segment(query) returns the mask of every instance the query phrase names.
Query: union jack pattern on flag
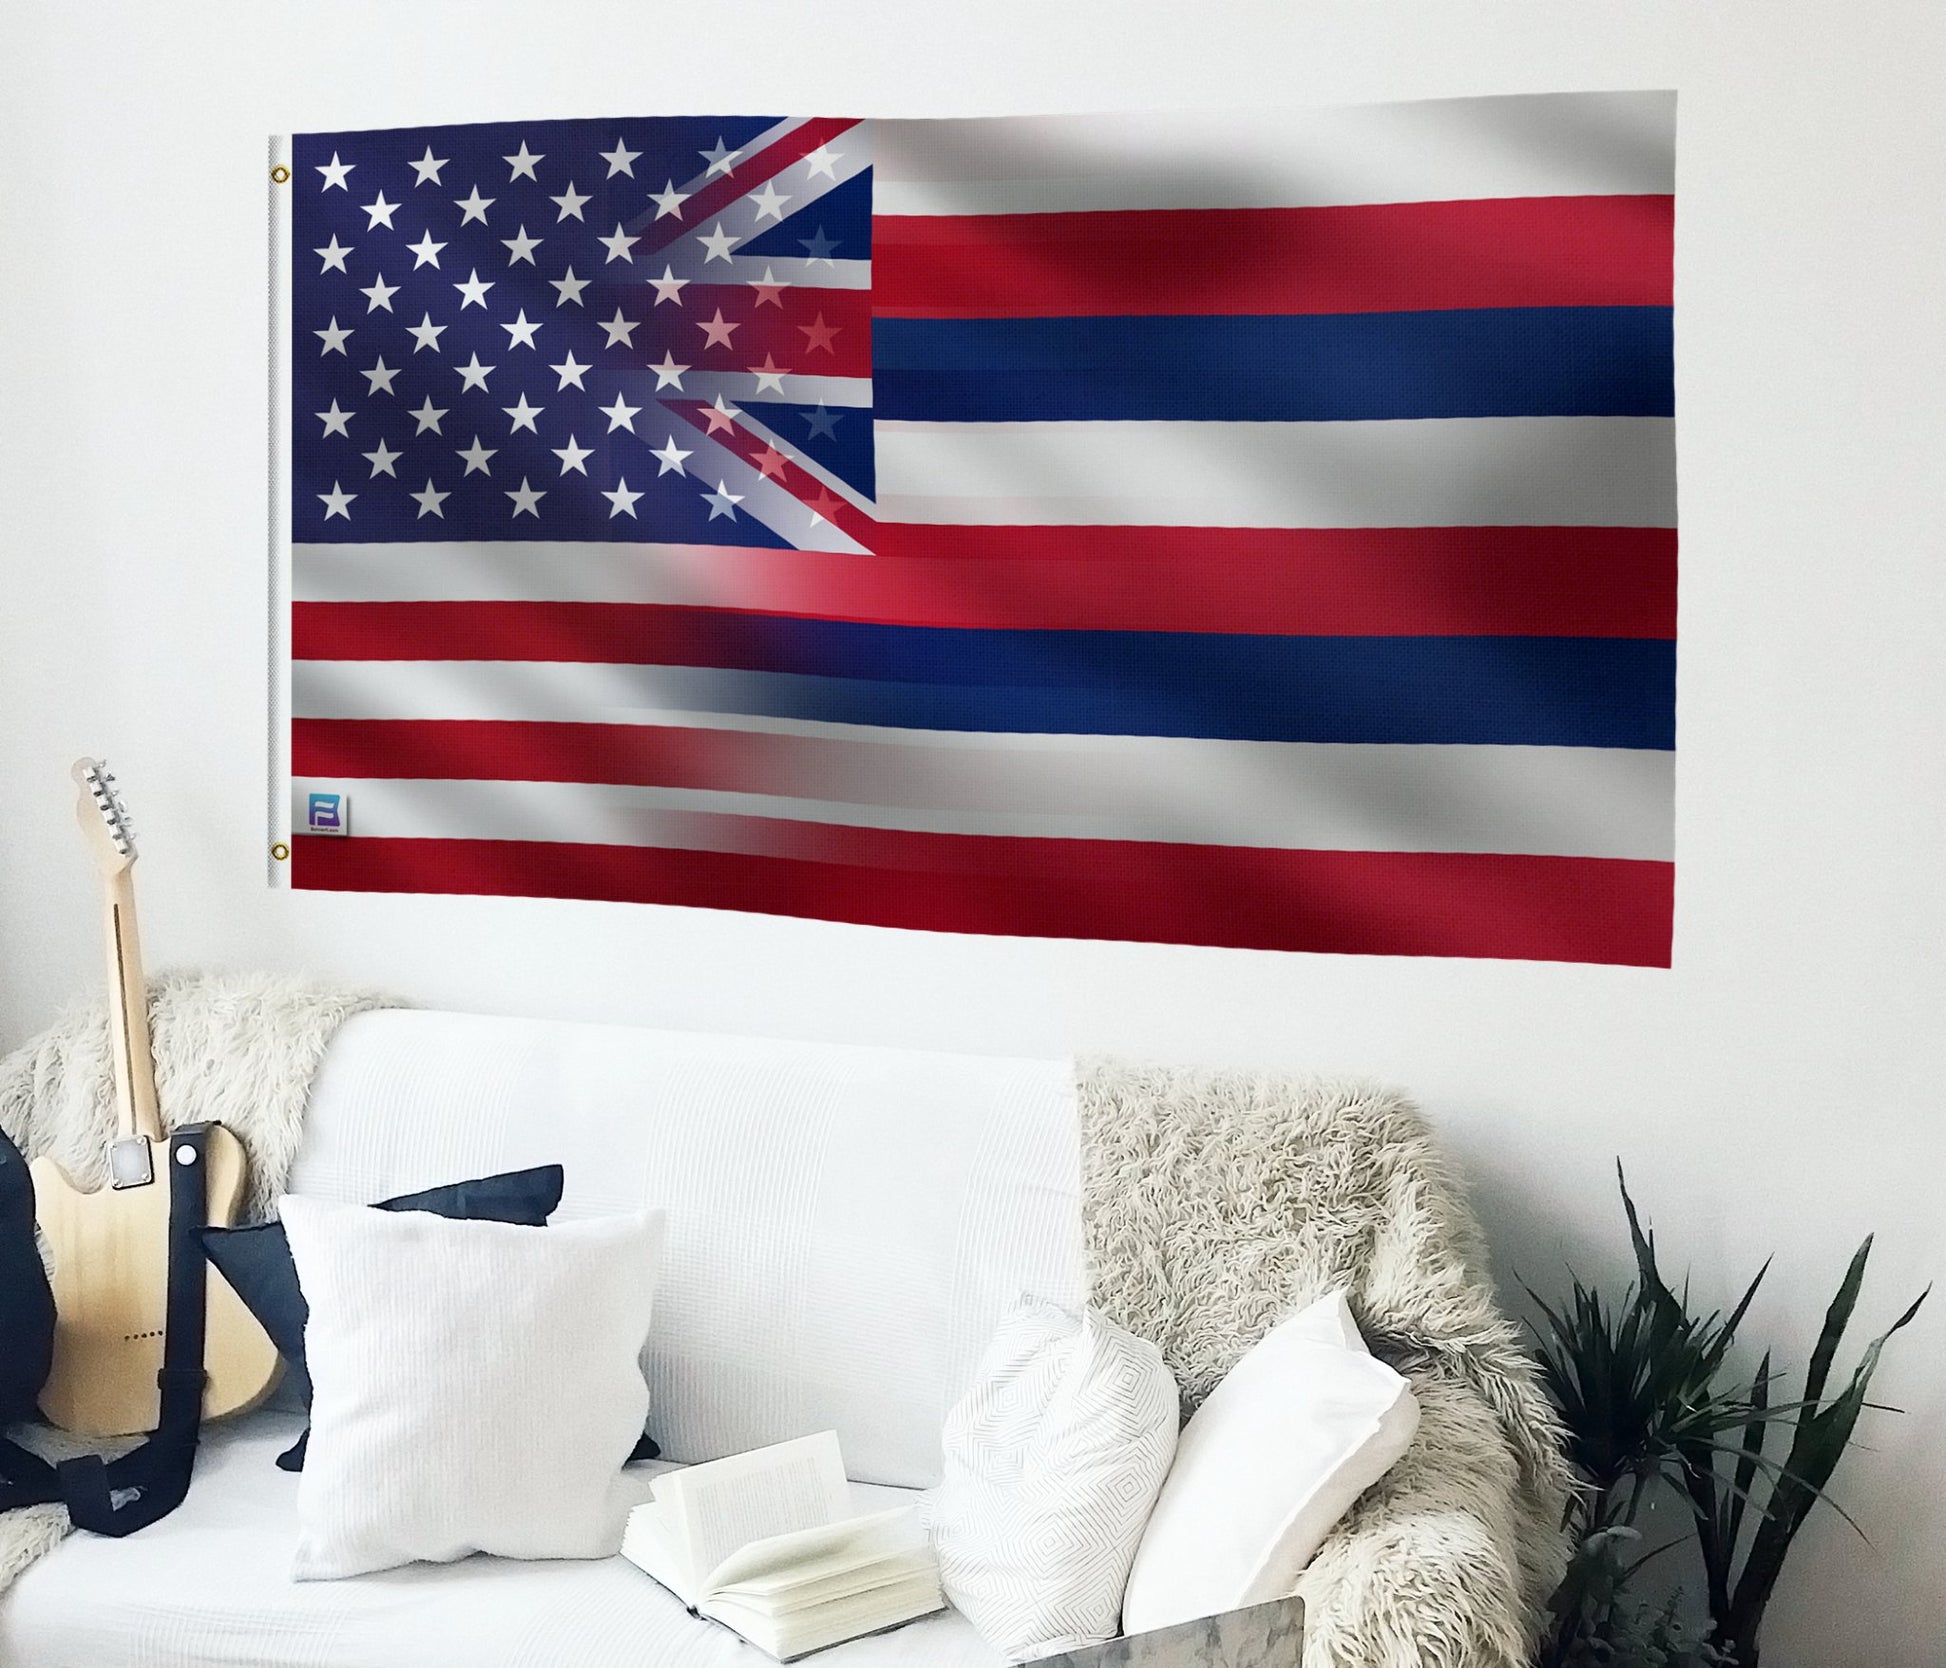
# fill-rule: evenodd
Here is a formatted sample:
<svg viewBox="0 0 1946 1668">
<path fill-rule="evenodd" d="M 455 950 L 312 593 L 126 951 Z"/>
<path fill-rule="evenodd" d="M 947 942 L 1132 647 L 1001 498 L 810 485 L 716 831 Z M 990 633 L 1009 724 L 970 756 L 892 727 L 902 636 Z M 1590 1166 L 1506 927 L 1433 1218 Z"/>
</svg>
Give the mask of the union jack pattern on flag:
<svg viewBox="0 0 1946 1668">
<path fill-rule="evenodd" d="M 1676 570 L 1672 275 L 1674 95 L 1603 92 L 1278 113 L 917 120 L 650 117 L 297 135 L 289 194 L 292 881 L 297 887 L 566 897 L 695 905 L 925 929 L 1312 950 L 1669 965 L 1672 939 Z"/>
</svg>

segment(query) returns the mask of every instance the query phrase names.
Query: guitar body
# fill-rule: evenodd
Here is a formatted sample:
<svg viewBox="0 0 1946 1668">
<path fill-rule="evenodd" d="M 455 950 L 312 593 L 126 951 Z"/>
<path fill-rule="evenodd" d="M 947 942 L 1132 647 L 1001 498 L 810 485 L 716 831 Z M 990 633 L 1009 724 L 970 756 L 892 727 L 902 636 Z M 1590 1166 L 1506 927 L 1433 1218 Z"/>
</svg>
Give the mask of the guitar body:
<svg viewBox="0 0 1946 1668">
<path fill-rule="evenodd" d="M 56 1313 L 52 1367 L 38 1404 L 50 1423 L 77 1435 L 99 1438 L 145 1434 L 158 1424 L 167 1309 L 171 1192 L 178 1170 L 159 1112 L 131 872 L 135 857 L 133 825 L 110 772 L 92 758 L 75 763 L 76 817 L 99 869 L 118 1138 L 107 1152 L 112 1184 L 85 1193 L 49 1158 L 31 1164 L 38 1223 L 48 1245 Z M 207 1266 L 204 1418 L 214 1419 L 253 1408 L 267 1396 L 281 1372 L 281 1359 L 267 1335 L 214 1267 Z M 245 1191 L 247 1154 L 233 1132 L 212 1123 L 206 1139 L 206 1221 L 216 1226 L 231 1226 Z"/>
<path fill-rule="evenodd" d="M 53 1367 L 39 1399 L 48 1421 L 71 1433 L 98 1438 L 146 1433 L 157 1423 L 167 1301 L 167 1257 L 170 1190 L 176 1172 L 168 1141 L 149 1141 L 155 1181 L 148 1186 L 80 1192 L 57 1163 L 43 1157 L 32 1165 L 39 1225 L 49 1245 L 57 1318 Z M 208 1269 L 204 1417 L 211 1420 L 252 1409 L 268 1395 L 282 1366 L 273 1344 L 213 1265 Z M 233 1221 L 244 1191 L 247 1160 L 237 1137 L 217 1124 L 207 1138 L 208 1222 L 222 1227 Z"/>
</svg>

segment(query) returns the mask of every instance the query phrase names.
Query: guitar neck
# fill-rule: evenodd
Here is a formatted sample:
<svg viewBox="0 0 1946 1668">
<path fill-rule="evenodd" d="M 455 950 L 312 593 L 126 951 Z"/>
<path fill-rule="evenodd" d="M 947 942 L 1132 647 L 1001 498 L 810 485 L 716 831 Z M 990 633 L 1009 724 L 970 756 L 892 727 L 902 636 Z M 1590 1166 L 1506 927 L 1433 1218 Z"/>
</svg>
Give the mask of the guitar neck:
<svg viewBox="0 0 1946 1668">
<path fill-rule="evenodd" d="M 121 1137 L 141 1136 L 158 1141 L 162 1138 L 147 1017 L 147 986 L 141 957 L 131 870 L 127 867 L 103 880 L 102 904 L 109 985 L 109 1028 L 115 1075 L 118 1133 Z"/>
</svg>

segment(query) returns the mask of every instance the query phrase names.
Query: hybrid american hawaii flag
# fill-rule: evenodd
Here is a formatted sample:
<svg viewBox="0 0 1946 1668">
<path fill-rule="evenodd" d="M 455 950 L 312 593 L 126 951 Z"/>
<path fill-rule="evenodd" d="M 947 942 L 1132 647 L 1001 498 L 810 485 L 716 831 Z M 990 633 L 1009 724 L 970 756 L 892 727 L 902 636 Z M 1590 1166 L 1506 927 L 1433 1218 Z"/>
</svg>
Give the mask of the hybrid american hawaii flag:
<svg viewBox="0 0 1946 1668">
<path fill-rule="evenodd" d="M 653 117 L 297 135 L 290 187 L 293 884 L 305 888 L 538 895 L 696 905 L 947 931 L 1169 941 L 1290 950 L 1669 964 L 1672 933 L 1676 562 L 1672 332 L 1673 94 L 1602 92 L 1275 113 L 920 120 Z M 344 834 L 302 833 L 311 793 L 344 795 Z"/>
</svg>

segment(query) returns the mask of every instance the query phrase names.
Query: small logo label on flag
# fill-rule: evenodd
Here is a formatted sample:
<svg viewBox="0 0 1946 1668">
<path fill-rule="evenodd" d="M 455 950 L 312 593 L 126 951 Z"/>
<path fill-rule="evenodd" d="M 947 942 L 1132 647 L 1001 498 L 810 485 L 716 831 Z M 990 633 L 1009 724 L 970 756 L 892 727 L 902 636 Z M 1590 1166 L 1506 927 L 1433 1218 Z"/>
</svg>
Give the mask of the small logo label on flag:
<svg viewBox="0 0 1946 1668">
<path fill-rule="evenodd" d="M 311 834 L 346 835 L 349 831 L 349 798 L 346 794 L 334 792 L 312 792 L 308 794 L 306 828 Z"/>
</svg>

